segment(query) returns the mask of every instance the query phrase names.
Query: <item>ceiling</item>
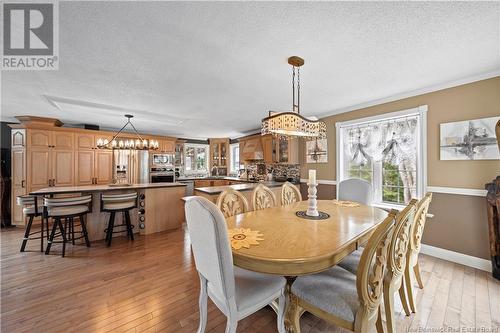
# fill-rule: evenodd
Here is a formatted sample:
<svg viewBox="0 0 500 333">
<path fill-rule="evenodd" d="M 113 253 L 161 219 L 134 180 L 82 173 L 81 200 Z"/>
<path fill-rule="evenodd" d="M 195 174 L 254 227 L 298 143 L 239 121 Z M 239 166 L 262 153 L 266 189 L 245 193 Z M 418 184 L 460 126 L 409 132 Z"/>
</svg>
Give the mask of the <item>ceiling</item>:
<svg viewBox="0 0 500 333">
<path fill-rule="evenodd" d="M 125 123 L 124 113 L 133 113 L 136 126 L 141 132 L 194 138 L 221 137 L 238 137 L 260 127 L 260 120 L 269 110 L 285 111 L 291 108 L 291 69 L 286 61 L 288 56 L 298 55 L 306 59 L 301 71 L 301 113 L 310 116 L 319 116 L 341 112 L 350 106 L 500 70 L 500 2 L 243 2 L 60 2 L 59 9 L 59 71 L 2 71 L 1 119 L 12 122 L 14 115 L 34 115 L 58 118 L 68 124 L 96 124 L 104 128 L 119 128 Z"/>
</svg>

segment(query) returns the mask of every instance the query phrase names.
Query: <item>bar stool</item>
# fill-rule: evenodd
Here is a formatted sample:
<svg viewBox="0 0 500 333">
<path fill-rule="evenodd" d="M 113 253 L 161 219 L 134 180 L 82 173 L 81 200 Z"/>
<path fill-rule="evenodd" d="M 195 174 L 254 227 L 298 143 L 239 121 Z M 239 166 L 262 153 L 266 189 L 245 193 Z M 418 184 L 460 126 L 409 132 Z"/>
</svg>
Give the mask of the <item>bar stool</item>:
<svg viewBox="0 0 500 333">
<path fill-rule="evenodd" d="M 101 198 L 100 202 L 101 212 L 109 212 L 110 216 L 107 229 L 105 229 L 107 245 L 110 246 L 111 244 L 113 233 L 121 233 L 125 231 L 127 232 L 127 236 L 133 241 L 134 240 L 133 231 L 134 226 L 131 223 L 129 210 L 137 208 L 137 199 L 138 195 L 135 191 L 134 193 L 118 194 L 101 194 Z M 119 225 L 115 225 L 115 213 L 122 212 L 125 223 Z M 127 228 L 124 230 L 114 231 L 114 228 L 124 226 Z"/>
<path fill-rule="evenodd" d="M 52 198 L 44 198 L 44 205 L 46 208 L 46 216 L 54 218 L 54 222 L 45 254 L 49 254 L 58 228 L 62 237 L 63 250 L 62 251 L 62 257 L 65 256 L 66 243 L 71 240 L 74 246 L 76 239 L 84 238 L 86 246 L 90 248 L 90 243 L 86 227 L 85 217 L 88 212 L 90 212 L 90 207 L 92 200 L 92 195 L 84 195 L 76 197 Z M 75 217 L 79 218 L 81 230 L 81 236 L 75 239 L 74 219 Z M 64 227 L 61 219 L 65 220 Z"/>
<path fill-rule="evenodd" d="M 39 217 L 43 215 L 43 206 L 38 204 L 39 200 L 36 196 L 27 195 L 17 196 L 17 205 L 23 206 L 23 212 L 24 218 L 28 217 L 29 219 L 27 224 L 25 228 L 25 232 L 22 243 L 21 247 L 20 252 L 24 252 L 28 241 L 29 240 L 41 239 L 41 247 L 40 251 L 43 252 L 44 250 L 44 245 L 45 231 L 43 217 L 41 223 L 41 229 L 38 231 L 31 232 L 33 221 L 35 217 Z M 48 219 L 46 219 L 46 223 L 47 235 L 48 237 Z M 40 233 L 41 236 L 29 237 Z"/>
</svg>

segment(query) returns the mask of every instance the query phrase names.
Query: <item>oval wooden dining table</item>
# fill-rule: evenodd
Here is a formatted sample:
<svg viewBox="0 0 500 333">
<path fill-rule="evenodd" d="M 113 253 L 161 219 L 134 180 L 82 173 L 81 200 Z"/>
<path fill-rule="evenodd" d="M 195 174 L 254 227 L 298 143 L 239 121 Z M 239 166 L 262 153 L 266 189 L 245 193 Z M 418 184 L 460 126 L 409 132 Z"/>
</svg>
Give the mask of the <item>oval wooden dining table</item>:
<svg viewBox="0 0 500 333">
<path fill-rule="evenodd" d="M 351 207 L 342 206 L 331 200 L 318 200 L 318 210 L 330 215 L 329 219 L 319 220 L 306 219 L 296 216 L 297 211 L 307 210 L 307 201 L 240 214 L 226 219 L 228 228 L 246 228 L 260 232 L 263 236 L 258 245 L 253 245 L 248 248 L 233 249 L 233 261 L 236 266 L 257 272 L 281 275 L 287 277 L 287 286 L 286 291 L 287 301 L 285 321 L 287 332 L 297 332 L 288 315 L 295 303 L 290 292 L 291 285 L 297 276 L 316 273 L 327 269 L 337 264 L 347 255 L 355 250 L 367 240 L 378 224 L 382 222 L 389 213 L 376 207 L 362 205 Z"/>
</svg>

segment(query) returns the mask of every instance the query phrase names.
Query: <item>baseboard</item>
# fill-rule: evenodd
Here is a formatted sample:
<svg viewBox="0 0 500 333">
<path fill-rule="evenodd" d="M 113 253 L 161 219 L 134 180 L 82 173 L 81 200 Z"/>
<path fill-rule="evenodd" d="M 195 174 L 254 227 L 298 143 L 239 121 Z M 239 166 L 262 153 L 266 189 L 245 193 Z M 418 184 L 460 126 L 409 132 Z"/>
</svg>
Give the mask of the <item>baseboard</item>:
<svg viewBox="0 0 500 333">
<path fill-rule="evenodd" d="M 490 261 L 485 259 L 480 258 L 452 251 L 445 249 L 424 244 L 421 244 L 421 253 L 431 256 L 449 261 L 471 267 L 485 271 L 490 272 L 492 271 L 492 266 Z"/>
</svg>

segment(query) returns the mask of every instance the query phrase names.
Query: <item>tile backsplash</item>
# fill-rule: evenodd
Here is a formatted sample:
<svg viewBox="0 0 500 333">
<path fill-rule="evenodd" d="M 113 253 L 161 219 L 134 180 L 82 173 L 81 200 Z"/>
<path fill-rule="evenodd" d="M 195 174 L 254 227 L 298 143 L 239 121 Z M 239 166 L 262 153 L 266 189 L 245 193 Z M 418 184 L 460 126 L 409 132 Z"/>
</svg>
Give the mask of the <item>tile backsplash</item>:
<svg viewBox="0 0 500 333">
<path fill-rule="evenodd" d="M 272 173 L 274 180 L 285 180 L 291 178 L 295 183 L 300 181 L 300 164 L 282 164 L 280 163 L 266 164 L 262 162 L 256 162 L 245 165 L 246 167 L 249 178 L 254 178 L 258 180 L 265 180 L 268 173 Z"/>
</svg>

